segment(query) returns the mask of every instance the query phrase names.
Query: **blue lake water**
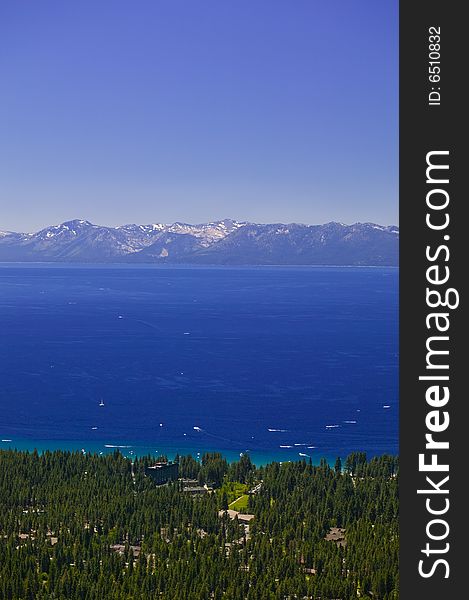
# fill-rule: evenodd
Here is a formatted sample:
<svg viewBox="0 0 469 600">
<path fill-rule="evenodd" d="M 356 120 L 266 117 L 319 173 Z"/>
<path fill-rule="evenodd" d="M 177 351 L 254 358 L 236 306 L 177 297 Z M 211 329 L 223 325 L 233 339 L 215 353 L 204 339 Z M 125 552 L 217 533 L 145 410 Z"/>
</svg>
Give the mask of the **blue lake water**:
<svg viewBox="0 0 469 600">
<path fill-rule="evenodd" d="M 256 461 L 297 459 L 302 455 L 331 458 L 361 449 L 372 455 L 398 452 L 398 269 L 387 268 L 219 268 L 32 265 L 1 265 L 0 269 L 0 447 L 77 448 L 106 452 L 119 445 L 124 453 L 197 452 L 218 449 L 231 459 L 248 450 Z"/>
</svg>

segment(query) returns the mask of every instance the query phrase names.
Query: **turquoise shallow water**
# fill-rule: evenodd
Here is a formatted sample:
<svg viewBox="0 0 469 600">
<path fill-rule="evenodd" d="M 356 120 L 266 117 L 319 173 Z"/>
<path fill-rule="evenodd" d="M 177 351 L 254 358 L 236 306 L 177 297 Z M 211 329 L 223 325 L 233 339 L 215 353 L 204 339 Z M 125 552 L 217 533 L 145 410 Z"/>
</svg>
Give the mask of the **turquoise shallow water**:
<svg viewBox="0 0 469 600">
<path fill-rule="evenodd" d="M 1 440 L 0 449 L 14 449 L 31 452 L 36 450 L 41 453 L 47 450 L 53 451 L 58 450 L 85 452 L 105 455 L 113 452 L 117 449 L 125 456 L 131 459 L 137 456 L 151 455 L 155 457 L 162 454 L 166 455 L 169 460 L 173 460 L 177 454 L 182 455 L 190 454 L 196 458 L 200 458 L 204 452 L 221 452 L 228 462 L 233 462 L 240 459 L 240 453 L 215 447 L 197 446 L 173 446 L 169 445 L 157 446 L 155 444 L 143 443 L 128 444 L 124 443 L 104 444 L 89 440 L 17 440 Z M 318 464 L 323 457 L 331 464 L 335 463 L 336 456 L 322 456 L 311 450 L 303 451 L 296 449 L 282 449 L 282 451 L 248 451 L 253 462 L 258 466 L 264 465 L 274 461 L 278 462 L 295 461 L 304 458 L 308 461 L 310 456 L 313 464 Z"/>
<path fill-rule="evenodd" d="M 99 452 L 113 451 L 104 445 L 119 446 L 130 455 L 163 452 L 169 454 L 218 450 L 231 459 L 248 450 L 255 461 L 294 460 L 305 454 L 316 460 L 363 450 L 370 455 L 398 452 L 398 270 L 390 268 L 169 268 L 105 266 L 0 265 L 0 439 L 13 440 L 0 444 L 28 448 L 62 447 Z"/>
</svg>

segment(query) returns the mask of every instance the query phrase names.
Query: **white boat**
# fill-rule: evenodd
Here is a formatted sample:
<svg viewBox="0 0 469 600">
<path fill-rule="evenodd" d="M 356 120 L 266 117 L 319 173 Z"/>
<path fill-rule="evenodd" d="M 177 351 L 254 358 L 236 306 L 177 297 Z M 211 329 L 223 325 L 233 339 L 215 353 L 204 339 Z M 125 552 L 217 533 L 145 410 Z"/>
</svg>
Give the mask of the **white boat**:
<svg viewBox="0 0 469 600">
<path fill-rule="evenodd" d="M 101 399 L 99 405 L 100 406 L 104 406 L 104 402 L 102 398 Z"/>
</svg>

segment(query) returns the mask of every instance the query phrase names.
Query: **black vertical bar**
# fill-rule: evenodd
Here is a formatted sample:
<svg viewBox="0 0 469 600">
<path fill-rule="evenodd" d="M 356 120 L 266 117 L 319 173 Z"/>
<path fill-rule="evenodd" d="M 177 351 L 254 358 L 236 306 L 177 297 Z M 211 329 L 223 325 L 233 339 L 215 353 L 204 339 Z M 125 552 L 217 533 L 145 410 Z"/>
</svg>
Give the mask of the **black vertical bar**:
<svg viewBox="0 0 469 600">
<path fill-rule="evenodd" d="M 469 401 L 463 380 L 467 365 L 462 313 L 465 303 L 464 272 L 467 278 L 469 227 L 463 217 L 469 197 L 462 184 L 468 170 L 465 164 L 467 153 L 463 140 L 467 127 L 463 90 L 467 81 L 467 27 L 462 14 L 464 3 L 428 0 L 424 2 L 401 2 L 400 9 L 400 231 L 401 238 L 400 291 L 401 344 L 400 391 L 401 420 L 400 439 L 401 473 L 400 504 L 401 508 L 400 541 L 401 600 L 442 600 L 466 597 L 465 576 L 468 539 L 467 494 L 463 490 L 466 476 L 464 440 L 469 441 L 464 407 Z M 439 290 L 443 296 L 451 287 L 460 294 L 459 308 L 428 307 L 427 289 Z M 449 428 L 434 434 L 432 439 L 449 442 L 449 449 L 426 449 L 429 418 L 431 426 L 444 421 L 446 411 L 450 420 Z M 449 401 L 437 407 L 438 417 L 427 415 L 436 408 L 426 401 L 427 388 L 437 385 L 442 394 L 446 385 L 450 394 Z M 448 355 L 435 355 L 430 363 L 450 367 L 428 369 L 426 345 L 430 336 L 447 336 L 449 340 L 434 340 L 431 347 L 449 351 Z M 433 151 L 445 151 L 449 154 L 432 155 L 431 162 L 449 166 L 448 170 L 431 170 L 429 179 L 449 179 L 448 183 L 427 183 L 427 154 Z M 419 470 L 419 454 L 424 454 L 426 464 L 435 453 L 438 464 L 449 464 L 449 472 Z M 447 332 L 438 332 L 435 318 L 426 319 L 432 313 L 446 313 L 450 325 Z M 427 206 L 427 194 L 433 190 L 445 190 L 430 193 L 430 204 L 444 203 L 448 194 L 449 202 L 445 209 L 437 210 Z M 427 214 L 435 225 L 443 224 L 448 213 L 449 223 L 445 229 L 431 229 L 426 222 Z M 449 274 L 447 283 L 432 284 L 427 280 L 437 275 Z M 419 380 L 419 376 L 448 376 L 450 380 Z M 449 493 L 417 493 L 417 490 L 434 490 L 436 485 Z M 427 268 L 436 265 L 437 269 L 427 274 Z M 432 515 L 428 510 L 441 511 L 447 512 Z M 454 291 L 450 296 L 454 304 L 457 295 Z M 448 474 L 450 480 L 439 485 Z M 441 316 L 440 326 L 447 321 Z M 427 248 L 432 259 L 426 257 Z"/>
</svg>

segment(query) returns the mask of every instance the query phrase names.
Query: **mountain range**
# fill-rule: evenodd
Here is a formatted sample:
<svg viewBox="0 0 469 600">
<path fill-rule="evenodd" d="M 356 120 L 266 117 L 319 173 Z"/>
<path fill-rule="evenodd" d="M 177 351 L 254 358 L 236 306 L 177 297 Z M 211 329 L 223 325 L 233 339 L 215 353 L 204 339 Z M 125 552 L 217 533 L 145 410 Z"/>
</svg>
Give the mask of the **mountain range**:
<svg viewBox="0 0 469 600">
<path fill-rule="evenodd" d="M 194 225 L 185 223 L 138 225 L 132 224 L 115 227 L 99 226 L 85 220 L 76 219 L 46 228 L 34 233 L 19 233 L 0 230 L 0 262 L 17 262 L 152 263 L 229 265 L 369 265 L 398 266 L 399 228 L 395 226 L 384 226 L 371 223 L 358 223 L 351 225 L 333 222 L 321 225 L 287 224 L 259 224 L 226 219 L 219 221 Z"/>
</svg>

